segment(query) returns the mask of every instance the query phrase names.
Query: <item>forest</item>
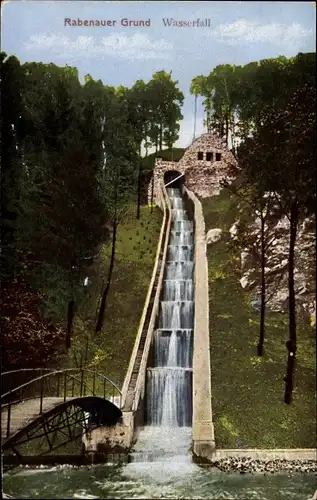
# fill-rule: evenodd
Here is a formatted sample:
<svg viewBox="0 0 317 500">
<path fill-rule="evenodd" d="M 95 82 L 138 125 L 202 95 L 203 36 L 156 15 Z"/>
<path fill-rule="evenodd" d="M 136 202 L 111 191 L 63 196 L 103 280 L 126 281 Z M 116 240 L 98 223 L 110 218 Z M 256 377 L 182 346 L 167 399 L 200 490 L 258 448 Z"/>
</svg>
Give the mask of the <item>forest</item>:
<svg viewBox="0 0 317 500">
<path fill-rule="evenodd" d="M 163 70 L 154 74 L 148 84 L 139 79 L 130 89 L 123 86 L 110 87 L 86 74 L 84 84 L 80 83 L 77 68 L 38 63 L 20 63 L 16 57 L 1 53 L 2 76 L 1 81 L 2 103 L 1 125 L 2 139 L 2 251 L 1 255 L 3 356 L 2 361 L 5 369 L 21 368 L 26 365 L 41 366 L 62 346 L 67 350 L 71 346 L 73 322 L 76 312 L 85 299 L 84 281 L 87 268 L 103 243 L 110 241 L 112 250 L 108 276 L 100 297 L 99 309 L 94 328 L 96 336 L 100 333 L 115 260 L 117 230 L 132 205 L 137 220 L 141 215 L 140 209 L 156 156 L 161 152 L 171 151 L 178 140 L 184 95 L 169 73 Z M 316 197 L 315 87 L 316 54 L 300 54 L 292 58 L 281 57 L 253 62 L 244 66 L 222 65 L 215 67 L 208 76 L 198 76 L 192 80 L 190 90 L 195 99 L 194 118 L 196 127 L 198 96 L 203 97 L 207 129 L 223 137 L 229 146 L 229 136 L 240 168 L 240 175 L 230 187 L 232 194 L 240 199 L 245 211 L 257 213 L 261 220 L 260 257 L 259 265 L 262 271 L 260 325 L 258 355 L 263 355 L 266 296 L 265 270 L 266 266 L 268 215 L 273 203 L 290 221 L 288 268 L 289 298 L 289 333 L 285 402 L 291 402 L 296 351 L 296 301 L 294 287 L 294 255 L 299 224 L 307 217 L 313 217 Z M 156 153 L 147 155 L 152 147 Z"/>
<path fill-rule="evenodd" d="M 3 356 L 3 369 L 43 366 L 61 348 L 70 349 L 74 316 L 85 299 L 84 282 L 87 268 L 104 242 L 112 242 L 112 253 L 107 279 L 100 298 L 100 305 L 95 328 L 97 336 L 103 325 L 105 307 L 113 270 L 118 227 L 134 205 L 135 217 L 139 220 L 143 182 L 148 172 L 141 156 L 141 144 L 146 154 L 152 145 L 157 151 L 165 147 L 171 148 L 177 139 L 184 96 L 169 73 L 162 71 L 156 73 L 148 83 L 138 80 L 132 88 L 107 86 L 86 74 L 83 86 L 80 82 L 76 68 L 39 63 L 20 63 L 16 57 L 1 53 L 1 74 L 2 112 L 1 116 L 2 148 L 2 251 L 1 255 Z"/>
<path fill-rule="evenodd" d="M 285 217 L 289 220 L 288 281 L 289 338 L 286 344 L 288 354 L 284 398 L 285 404 L 292 401 L 293 382 L 297 347 L 295 282 L 294 276 L 295 266 L 295 251 L 299 226 L 305 220 L 312 220 L 315 228 L 316 184 L 316 64 L 315 53 L 299 54 L 292 58 L 281 57 L 253 62 L 244 66 L 224 65 L 217 66 L 209 75 L 193 78 L 190 91 L 195 97 L 195 117 L 197 110 L 197 96 L 204 97 L 204 107 L 207 126 L 225 139 L 228 146 L 230 136 L 233 144 L 238 140 L 232 150 L 236 157 L 240 168 L 240 174 L 230 187 L 231 191 L 240 201 L 244 214 L 240 221 L 240 242 L 234 242 L 244 248 L 249 246 L 258 251 L 259 260 L 258 264 L 261 269 L 260 327 L 258 347 L 258 355 L 263 356 L 265 325 L 265 314 L 267 299 L 266 282 L 267 252 L 276 239 L 270 231 L 273 219 Z M 247 231 L 249 221 L 245 214 L 258 217 L 260 224 L 260 237 L 256 238 Z M 275 291 L 279 288 L 276 281 Z"/>
</svg>

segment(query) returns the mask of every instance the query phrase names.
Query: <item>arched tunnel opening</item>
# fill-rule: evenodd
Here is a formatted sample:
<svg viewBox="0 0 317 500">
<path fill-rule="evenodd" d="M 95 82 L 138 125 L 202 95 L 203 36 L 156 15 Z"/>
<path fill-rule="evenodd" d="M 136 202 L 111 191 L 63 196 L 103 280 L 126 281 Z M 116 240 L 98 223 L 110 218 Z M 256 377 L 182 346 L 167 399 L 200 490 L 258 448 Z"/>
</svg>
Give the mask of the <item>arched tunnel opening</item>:
<svg viewBox="0 0 317 500">
<path fill-rule="evenodd" d="M 179 171 L 173 170 L 171 170 L 164 173 L 164 183 L 165 185 L 169 183 L 170 183 L 168 187 L 180 189 L 182 187 L 184 180 L 184 176 L 180 177 L 182 175 Z"/>
</svg>

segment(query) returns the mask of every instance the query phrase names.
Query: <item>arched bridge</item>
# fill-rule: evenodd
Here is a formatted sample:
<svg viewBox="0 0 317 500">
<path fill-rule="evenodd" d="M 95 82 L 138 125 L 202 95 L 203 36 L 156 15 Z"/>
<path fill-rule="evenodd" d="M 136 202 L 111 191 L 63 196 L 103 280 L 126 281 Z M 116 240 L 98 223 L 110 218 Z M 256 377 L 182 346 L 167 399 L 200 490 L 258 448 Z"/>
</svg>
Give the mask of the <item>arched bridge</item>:
<svg viewBox="0 0 317 500">
<path fill-rule="evenodd" d="M 21 457 L 26 454 L 30 442 L 33 441 L 32 454 L 44 455 L 82 436 L 84 431 L 90 428 L 102 425 L 107 426 L 115 425 L 120 419 L 122 415 L 121 406 L 121 390 L 107 377 L 92 370 L 79 368 L 61 370 L 43 369 L 27 369 L 4 372 L 1 377 L 1 382 L 3 393 L 1 400 L 1 444 L 4 452 Z M 17 380 L 21 380 L 21 376 L 25 381 L 16 385 Z"/>
</svg>

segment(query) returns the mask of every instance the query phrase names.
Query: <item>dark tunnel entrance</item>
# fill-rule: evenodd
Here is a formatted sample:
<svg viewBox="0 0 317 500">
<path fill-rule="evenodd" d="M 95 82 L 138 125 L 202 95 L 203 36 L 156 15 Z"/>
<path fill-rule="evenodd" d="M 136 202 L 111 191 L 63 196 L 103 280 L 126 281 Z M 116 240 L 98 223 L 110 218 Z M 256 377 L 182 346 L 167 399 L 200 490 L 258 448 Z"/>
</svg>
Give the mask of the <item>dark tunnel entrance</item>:
<svg viewBox="0 0 317 500">
<path fill-rule="evenodd" d="M 164 183 L 165 185 L 169 183 L 170 183 L 167 187 L 175 188 L 179 189 L 183 186 L 184 176 L 180 177 L 182 174 L 178 171 L 171 170 L 164 173 Z M 177 179 L 173 182 L 171 182 L 175 179 Z"/>
</svg>

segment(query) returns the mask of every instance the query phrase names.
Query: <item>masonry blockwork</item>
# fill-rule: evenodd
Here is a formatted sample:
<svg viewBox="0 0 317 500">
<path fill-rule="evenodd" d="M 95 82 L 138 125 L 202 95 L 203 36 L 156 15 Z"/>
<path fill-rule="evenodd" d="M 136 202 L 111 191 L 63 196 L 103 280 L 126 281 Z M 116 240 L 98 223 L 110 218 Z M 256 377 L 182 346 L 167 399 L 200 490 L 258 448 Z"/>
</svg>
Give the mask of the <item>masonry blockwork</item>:
<svg viewBox="0 0 317 500">
<path fill-rule="evenodd" d="M 183 156 L 178 162 L 170 161 L 165 161 L 157 157 L 152 179 L 149 184 L 148 191 L 148 198 L 150 204 L 153 186 L 153 202 L 156 203 L 159 182 L 163 180 L 166 185 L 167 179 L 172 180 L 175 173 L 184 175 L 181 179 L 181 183 L 185 185 L 198 196 L 202 198 L 213 196 L 219 192 L 221 188 L 220 184 L 223 179 L 229 181 L 237 175 L 238 166 L 233 154 L 229 152 L 224 142 L 214 134 L 208 132 L 197 139 L 188 147 Z M 170 187 L 177 187 L 176 184 Z"/>
</svg>

